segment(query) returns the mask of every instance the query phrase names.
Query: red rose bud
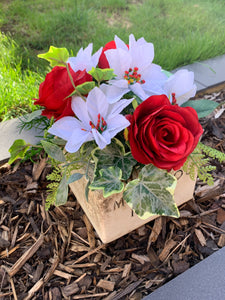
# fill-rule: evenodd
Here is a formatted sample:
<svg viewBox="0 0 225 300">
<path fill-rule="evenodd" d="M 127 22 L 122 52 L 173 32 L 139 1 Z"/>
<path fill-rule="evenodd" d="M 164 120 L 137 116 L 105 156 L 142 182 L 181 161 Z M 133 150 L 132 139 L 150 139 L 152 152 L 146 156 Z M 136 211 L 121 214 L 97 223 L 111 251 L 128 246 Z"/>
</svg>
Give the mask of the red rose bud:
<svg viewBox="0 0 225 300">
<path fill-rule="evenodd" d="M 56 66 L 46 76 L 45 81 L 40 84 L 39 91 L 39 99 L 34 99 L 36 100 L 33 104 L 43 106 L 46 108 L 41 113 L 48 118 L 54 117 L 57 120 L 65 116 L 73 116 L 74 114 L 71 108 L 71 101 L 72 97 L 67 98 L 74 90 L 74 88 L 67 71 L 66 67 L 62 67 Z M 73 80 L 75 86 L 79 85 L 87 81 L 92 81 L 92 77 L 85 71 L 80 71 L 74 72 L 69 65 L 69 70 Z"/>
<path fill-rule="evenodd" d="M 109 42 L 104 46 L 104 47 L 101 54 L 99 58 L 98 67 L 102 69 L 109 68 L 110 68 L 108 61 L 105 54 L 105 51 L 112 49 L 116 49 L 116 44 L 114 40 Z"/>
<path fill-rule="evenodd" d="M 98 67 L 102 69 L 109 68 L 110 68 L 108 61 L 105 54 L 105 51 L 112 49 L 116 49 L 116 44 L 114 40 L 109 42 L 103 47 L 103 48 L 102 52 L 99 58 Z M 129 45 L 126 46 L 129 48 Z"/>
<path fill-rule="evenodd" d="M 135 110 L 133 115 L 128 118 L 131 124 L 128 128 L 128 137 L 133 157 L 139 162 L 143 164 L 152 164 L 161 169 L 171 170 L 172 169 L 177 170 L 182 167 L 189 154 L 191 154 L 197 145 L 203 130 L 198 120 L 197 112 L 192 107 L 180 107 L 177 105 L 172 105 L 166 95 L 157 95 L 150 97 L 141 103 Z"/>
</svg>

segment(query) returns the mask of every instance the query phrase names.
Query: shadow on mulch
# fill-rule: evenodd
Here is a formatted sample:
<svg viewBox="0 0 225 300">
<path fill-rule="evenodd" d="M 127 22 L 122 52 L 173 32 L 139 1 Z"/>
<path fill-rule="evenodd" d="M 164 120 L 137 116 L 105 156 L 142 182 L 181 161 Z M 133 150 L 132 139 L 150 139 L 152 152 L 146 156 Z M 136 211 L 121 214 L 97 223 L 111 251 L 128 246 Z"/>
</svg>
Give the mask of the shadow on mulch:
<svg viewBox="0 0 225 300">
<path fill-rule="evenodd" d="M 214 187 L 210 187 L 197 180 L 194 198 L 180 207 L 181 218 L 177 219 L 165 217 L 161 217 L 115 241 L 105 245 L 101 243 L 72 193 L 69 194 L 67 205 L 59 207 L 52 207 L 49 211 L 45 211 L 46 185 L 46 175 L 50 171 L 44 160 L 38 165 L 30 162 L 11 167 L 7 164 L 0 166 L 0 299 L 50 299 L 54 300 L 67 299 L 141 299 L 163 284 L 202 260 L 225 245 L 225 182 L 224 165 L 211 161 L 218 168 L 213 174 L 215 181 Z M 202 142 L 223 152 L 225 148 L 225 116 L 223 112 L 217 119 L 214 113 L 201 121 L 205 131 L 202 138 Z M 220 102 L 225 100 L 225 91 L 205 96 L 206 98 Z"/>
</svg>

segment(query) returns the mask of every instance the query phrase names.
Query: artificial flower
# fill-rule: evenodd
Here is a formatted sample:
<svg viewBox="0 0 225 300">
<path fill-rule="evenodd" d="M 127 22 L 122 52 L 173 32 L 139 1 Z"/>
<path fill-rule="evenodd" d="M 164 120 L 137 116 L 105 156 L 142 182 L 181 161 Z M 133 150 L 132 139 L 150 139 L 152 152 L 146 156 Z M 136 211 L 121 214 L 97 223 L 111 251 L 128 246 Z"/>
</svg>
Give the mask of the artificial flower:
<svg viewBox="0 0 225 300">
<path fill-rule="evenodd" d="M 141 103 L 135 110 L 133 116 L 129 115 L 128 118 L 131 124 L 128 128 L 128 137 L 133 157 L 139 162 L 143 164 L 152 164 L 161 169 L 172 170 L 170 169 L 178 170 L 185 162 L 189 154 L 191 154 L 196 147 L 203 130 L 198 120 L 198 116 L 195 110 L 190 107 L 181 107 L 177 105 L 172 105 L 166 95 L 156 95 L 150 97 Z"/>
<path fill-rule="evenodd" d="M 105 51 L 104 53 L 106 57 L 110 68 L 112 68 L 116 77 L 108 82 L 108 84 L 102 84 L 101 88 L 104 92 L 111 103 L 118 101 L 123 95 L 131 91 L 144 101 L 150 95 L 163 93 L 162 85 L 166 81 L 167 77 L 162 71 L 161 67 L 152 63 L 154 56 L 154 48 L 152 43 L 146 42 L 144 38 L 139 39 L 136 41 L 132 33 L 129 37 L 129 47 L 120 39 L 116 35 L 115 39 L 116 49 L 110 49 Z"/>
<path fill-rule="evenodd" d="M 194 83 L 194 73 L 185 69 L 181 69 L 169 77 L 167 80 L 164 84 L 163 89 L 165 90 L 165 94 L 166 94 L 172 103 L 172 99 L 176 100 L 177 105 L 182 105 L 182 104 L 190 99 L 190 98 L 195 96 L 197 90 L 197 86 Z"/>
<path fill-rule="evenodd" d="M 35 100 L 34 104 L 44 106 L 45 108 L 41 113 L 48 118 L 54 117 L 57 120 L 65 116 L 73 116 L 74 114 L 71 108 L 71 99 L 73 98 L 68 96 L 74 91 L 74 87 L 68 74 L 67 68 L 63 67 L 55 66 L 46 76 L 45 80 L 40 84 L 39 91 L 39 98 Z M 87 81 L 92 81 L 92 77 L 85 71 L 80 71 L 74 72 L 69 65 L 69 70 L 72 77 L 74 85 L 79 85 Z"/>
<path fill-rule="evenodd" d="M 97 66 L 102 50 L 102 48 L 99 49 L 96 53 L 92 55 L 93 48 L 93 44 L 91 42 L 85 49 L 81 48 L 78 52 L 76 57 L 70 57 L 67 62 L 68 63 L 72 66 L 71 67 L 75 72 L 79 70 L 86 70 L 87 72 L 91 70 L 92 68 Z"/>
<path fill-rule="evenodd" d="M 78 151 L 82 144 L 88 141 L 95 140 L 99 148 L 103 149 L 106 145 L 110 144 L 112 138 L 118 133 L 124 129 L 131 123 L 120 113 L 124 108 L 130 104 L 132 100 L 122 99 L 114 104 L 109 104 L 107 99 L 103 92 L 97 87 L 96 87 L 90 91 L 85 102 L 81 97 L 75 96 L 72 100 L 72 109 L 77 118 L 73 117 L 65 117 L 55 122 L 48 132 L 62 138 L 67 141 L 65 148 L 68 152 L 72 153 Z"/>
</svg>

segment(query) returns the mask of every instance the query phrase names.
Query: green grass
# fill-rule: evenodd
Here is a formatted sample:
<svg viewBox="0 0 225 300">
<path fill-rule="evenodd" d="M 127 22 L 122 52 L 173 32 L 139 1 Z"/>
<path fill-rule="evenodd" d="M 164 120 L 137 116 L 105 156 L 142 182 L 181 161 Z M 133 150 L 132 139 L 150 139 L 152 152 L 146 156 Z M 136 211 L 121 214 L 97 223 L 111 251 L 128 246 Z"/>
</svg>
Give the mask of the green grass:
<svg viewBox="0 0 225 300">
<path fill-rule="evenodd" d="M 154 62 L 159 64 L 165 69 L 170 70 L 179 66 L 202 60 L 225 53 L 225 21 L 224 17 L 225 5 L 225 0 L 98 0 L 34 0 L 16 0 L 10 1 L 2 0 L 0 7 L 1 12 L 0 19 L 0 28 L 6 35 L 10 34 L 17 45 L 13 44 L 13 50 L 7 64 L 1 63 L 1 72 L 7 68 L 7 73 L 1 81 L 7 88 L 5 101 L 0 93 L 0 119 L 13 116 L 20 111 L 12 112 L 14 110 L 8 104 L 12 103 L 17 108 L 21 103 L 21 108 L 29 111 L 35 109 L 32 105 L 32 98 L 37 96 L 37 87 L 47 70 L 47 63 L 37 58 L 37 54 L 47 51 L 50 45 L 58 47 L 66 47 L 75 55 L 80 47 L 86 47 L 90 42 L 94 42 L 94 50 L 98 50 L 103 45 L 114 38 L 115 33 L 127 43 L 130 32 L 137 38 L 144 36 L 147 41 L 154 43 L 155 51 L 155 57 Z M 13 82 L 17 82 L 17 88 L 13 89 Z M 4 46 L 11 51 L 11 44 Z M 13 56 L 17 58 L 16 63 L 12 58 Z M 0 39 L 0 47 L 3 43 Z M 9 108 L 5 106 L 6 101 Z"/>
</svg>

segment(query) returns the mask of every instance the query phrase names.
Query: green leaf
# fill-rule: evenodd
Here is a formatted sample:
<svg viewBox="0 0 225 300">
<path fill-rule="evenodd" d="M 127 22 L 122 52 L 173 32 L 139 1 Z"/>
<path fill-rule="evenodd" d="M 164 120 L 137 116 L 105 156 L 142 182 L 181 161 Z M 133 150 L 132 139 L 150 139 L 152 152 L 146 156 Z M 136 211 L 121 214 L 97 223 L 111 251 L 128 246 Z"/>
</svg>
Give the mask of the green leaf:
<svg viewBox="0 0 225 300">
<path fill-rule="evenodd" d="M 51 157 L 56 160 L 60 162 L 66 162 L 65 156 L 64 156 L 63 152 L 60 147 L 59 147 L 55 144 L 48 142 L 44 140 L 42 140 L 41 143 L 46 153 Z"/>
<path fill-rule="evenodd" d="M 97 190 L 102 189 L 103 191 L 103 195 L 105 198 L 108 197 L 113 194 L 122 192 L 124 185 L 120 180 L 122 176 L 122 171 L 117 167 L 110 167 L 106 169 L 101 169 L 99 172 L 100 176 L 91 183 L 89 187 L 92 190 Z"/>
<path fill-rule="evenodd" d="M 68 187 L 66 174 L 64 174 L 60 183 L 57 190 L 56 197 L 55 205 L 58 206 L 63 205 L 67 202 L 68 194 Z"/>
<path fill-rule="evenodd" d="M 175 177 L 170 174 L 166 171 L 157 168 L 150 164 L 144 167 L 139 174 L 139 178 L 129 182 L 125 188 L 123 195 L 124 199 L 140 218 L 145 219 L 153 215 L 164 215 L 168 216 L 179 217 L 179 212 L 174 200 L 173 196 L 177 181 Z"/>
<path fill-rule="evenodd" d="M 31 145 L 26 143 L 23 139 L 17 139 L 19 140 L 15 140 L 13 144 L 9 149 L 8 151 L 9 151 L 11 156 L 8 162 L 10 164 L 12 164 L 15 160 L 19 158 L 23 159 L 26 153 L 30 147 Z"/>
<path fill-rule="evenodd" d="M 132 171 L 133 167 L 137 162 L 133 157 L 131 153 L 130 152 L 126 153 L 123 145 L 119 140 L 114 138 L 113 140 L 112 138 L 111 144 L 106 147 L 102 150 L 101 151 L 98 147 L 93 151 L 92 155 L 94 159 L 96 167 L 95 172 L 95 176 L 99 177 L 98 176 L 99 170 L 110 167 L 111 166 L 119 167 L 122 171 L 122 179 L 125 180 L 129 179 L 130 176 Z"/>
<path fill-rule="evenodd" d="M 210 100 L 204 99 L 200 99 L 202 100 L 190 100 L 186 102 L 181 105 L 183 107 L 191 107 L 195 109 L 198 115 L 199 119 L 205 117 L 211 113 L 212 112 L 218 107 L 219 103 Z"/>
<path fill-rule="evenodd" d="M 59 66 L 64 66 L 64 68 L 69 57 L 69 53 L 67 49 L 65 48 L 57 48 L 53 46 L 50 46 L 49 50 L 47 53 L 39 54 L 38 57 L 41 58 L 42 58 L 50 62 L 50 64 L 52 67 Z"/>
<path fill-rule="evenodd" d="M 69 184 L 82 178 L 84 175 L 80 173 L 75 173 L 71 175 L 67 181 L 67 184 Z"/>
<path fill-rule="evenodd" d="M 113 69 L 106 69 L 108 68 L 104 69 L 96 68 L 93 67 L 88 73 L 98 82 L 101 83 L 99 82 L 111 80 L 112 78 L 116 76 Z"/>
<path fill-rule="evenodd" d="M 85 95 L 89 93 L 95 86 L 95 82 L 93 81 L 86 81 L 88 82 L 84 82 L 84 83 L 77 86 L 76 85 L 76 89 L 66 98 L 68 98 L 75 95 Z"/>
</svg>

